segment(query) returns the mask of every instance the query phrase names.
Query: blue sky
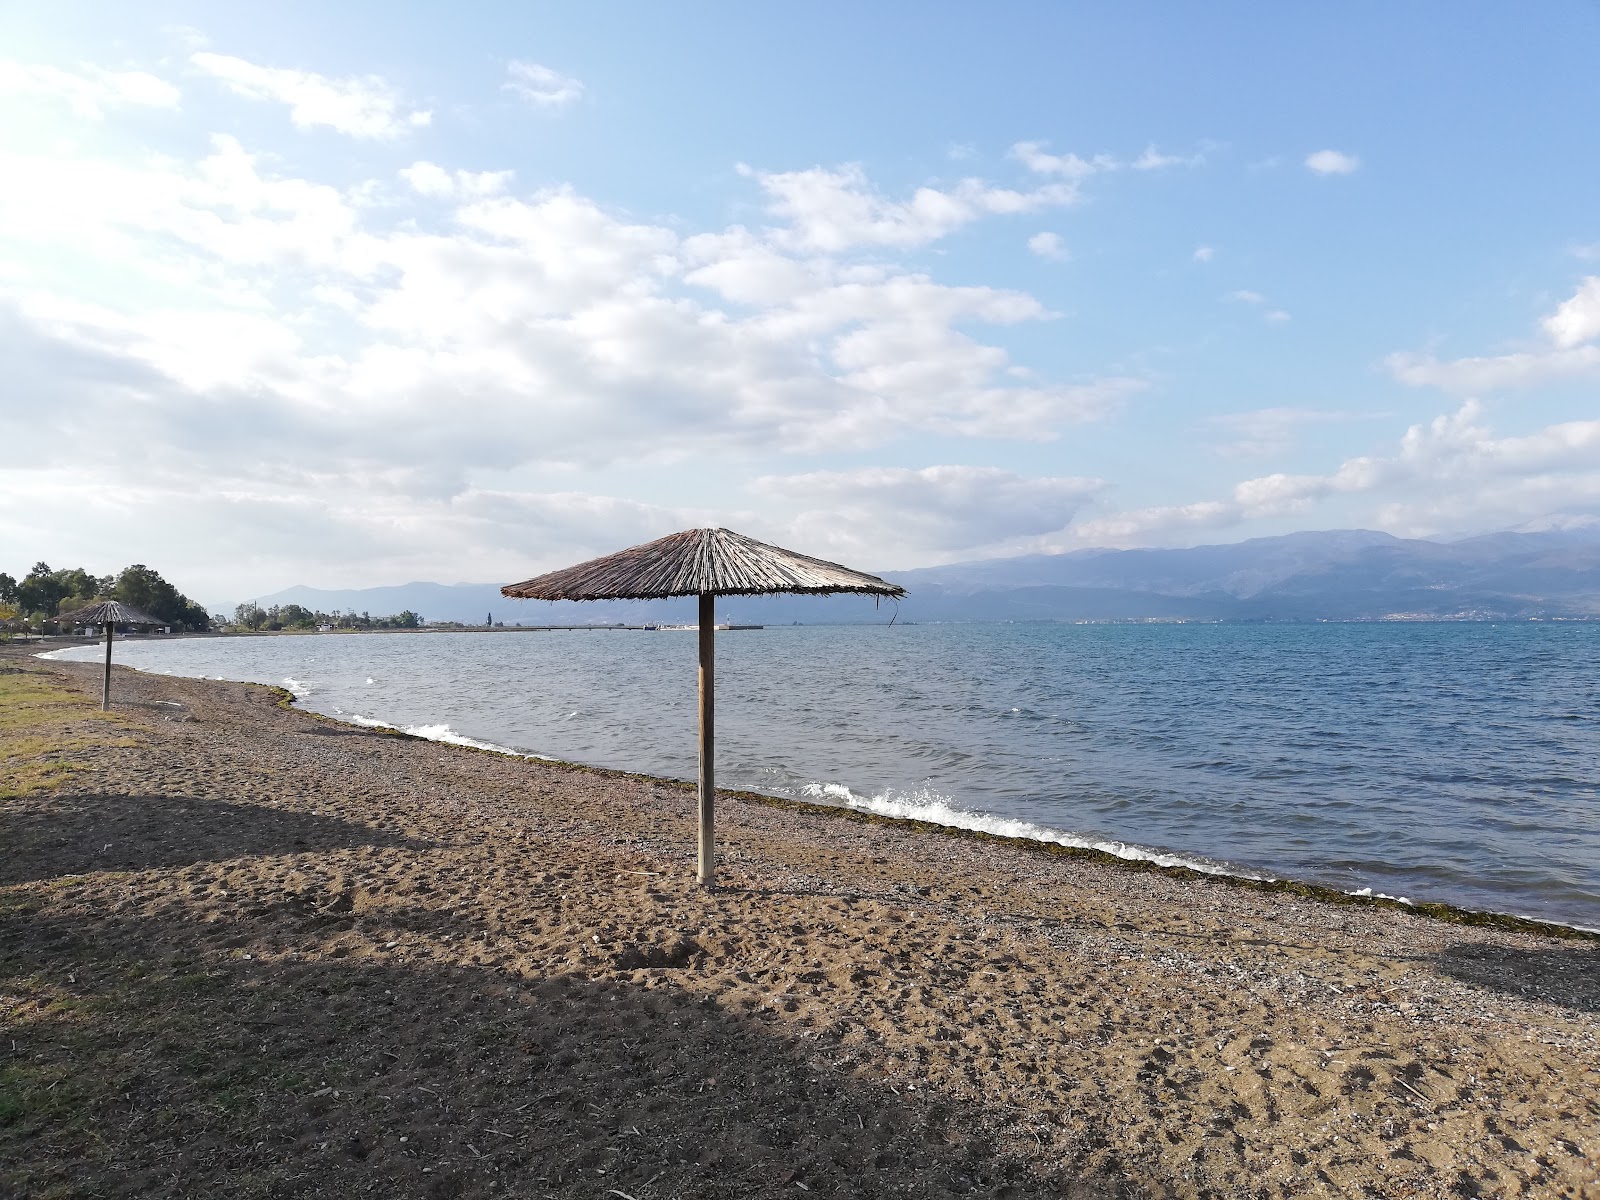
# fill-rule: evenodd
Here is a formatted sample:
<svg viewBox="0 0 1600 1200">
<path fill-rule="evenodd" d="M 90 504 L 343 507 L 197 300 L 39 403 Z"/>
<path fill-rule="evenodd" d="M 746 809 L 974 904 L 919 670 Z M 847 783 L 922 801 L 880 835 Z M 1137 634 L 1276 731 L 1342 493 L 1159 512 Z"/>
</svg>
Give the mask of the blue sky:
<svg viewBox="0 0 1600 1200">
<path fill-rule="evenodd" d="M 721 523 L 823 556 L 880 569 L 1097 545 L 1182 545 L 1352 525 L 1421 537 L 1592 522 L 1600 516 L 1600 139 L 1593 117 L 1600 4 L 1556 1 L 1538 6 L 958 5 L 276 5 L 272 11 L 190 4 L 0 6 L 0 355 L 0 566 L 156 564 L 194 595 L 238 597 L 286 586 L 510 579 L 694 524 Z"/>
</svg>

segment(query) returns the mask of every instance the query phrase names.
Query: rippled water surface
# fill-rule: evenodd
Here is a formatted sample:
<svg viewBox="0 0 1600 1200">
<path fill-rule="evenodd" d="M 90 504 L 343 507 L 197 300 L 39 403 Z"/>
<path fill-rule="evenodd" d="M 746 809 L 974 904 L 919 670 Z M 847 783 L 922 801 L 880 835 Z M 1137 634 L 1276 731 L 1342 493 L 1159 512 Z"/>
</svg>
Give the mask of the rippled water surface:
<svg viewBox="0 0 1600 1200">
<path fill-rule="evenodd" d="M 826 801 L 1241 870 L 1600 927 L 1600 623 L 1233 626 L 1074 626 L 1016 625 L 785 627 L 718 635 L 718 784 Z M 695 634 L 690 632 L 593 631 L 228 638 L 118 644 L 118 661 L 142 669 L 288 685 L 314 710 L 582 762 L 687 778 L 695 775 Z"/>
</svg>

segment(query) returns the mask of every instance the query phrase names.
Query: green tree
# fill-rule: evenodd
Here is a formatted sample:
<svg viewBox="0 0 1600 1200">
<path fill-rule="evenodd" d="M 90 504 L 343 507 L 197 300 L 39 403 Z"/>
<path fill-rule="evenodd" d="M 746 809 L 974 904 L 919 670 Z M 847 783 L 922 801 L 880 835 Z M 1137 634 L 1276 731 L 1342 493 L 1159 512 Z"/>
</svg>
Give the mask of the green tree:
<svg viewBox="0 0 1600 1200">
<path fill-rule="evenodd" d="M 0 572 L 0 604 L 16 604 L 18 599 L 18 581 L 7 573 Z"/>
<path fill-rule="evenodd" d="M 53 572 L 46 562 L 37 562 L 18 586 L 17 604 L 25 614 L 55 615 L 60 601 L 66 594 L 66 589 L 57 576 L 62 573 Z"/>
<path fill-rule="evenodd" d="M 57 602 L 56 613 L 70 612 L 87 606 L 103 594 L 102 581 L 81 568 L 53 572 L 53 576 L 63 593 Z"/>
<path fill-rule="evenodd" d="M 211 620 L 203 607 L 192 602 L 154 570 L 142 564 L 135 564 L 126 568 L 117 576 L 111 592 L 112 597 L 176 628 L 207 629 Z"/>
<path fill-rule="evenodd" d="M 237 606 L 234 613 L 234 624 L 258 631 L 264 627 L 268 618 L 266 611 L 254 602 L 246 602 Z"/>
<path fill-rule="evenodd" d="M 294 604 L 283 605 L 278 612 L 278 619 L 283 626 L 293 628 L 312 628 L 316 623 L 316 614 L 300 605 Z"/>
</svg>

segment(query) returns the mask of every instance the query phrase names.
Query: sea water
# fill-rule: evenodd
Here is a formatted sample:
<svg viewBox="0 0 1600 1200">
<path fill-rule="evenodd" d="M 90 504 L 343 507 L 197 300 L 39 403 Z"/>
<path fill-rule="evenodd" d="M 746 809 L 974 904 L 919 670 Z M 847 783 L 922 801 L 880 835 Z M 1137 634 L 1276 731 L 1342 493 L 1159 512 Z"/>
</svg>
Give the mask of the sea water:
<svg viewBox="0 0 1600 1200">
<path fill-rule="evenodd" d="M 1600 927 L 1600 624 L 1057 625 L 1045 623 L 778 627 L 717 635 L 717 781 L 721 785 L 1083 846 L 1215 871 L 1305 880 L 1337 887 Z M 320 635 L 119 642 L 116 661 L 148 671 L 269 683 L 291 689 L 305 707 L 349 721 L 379 723 L 438 739 L 685 779 L 696 774 L 696 637 L 691 631 L 589 631 Z M 61 657 L 95 659 L 98 648 L 61 651 Z"/>
</svg>

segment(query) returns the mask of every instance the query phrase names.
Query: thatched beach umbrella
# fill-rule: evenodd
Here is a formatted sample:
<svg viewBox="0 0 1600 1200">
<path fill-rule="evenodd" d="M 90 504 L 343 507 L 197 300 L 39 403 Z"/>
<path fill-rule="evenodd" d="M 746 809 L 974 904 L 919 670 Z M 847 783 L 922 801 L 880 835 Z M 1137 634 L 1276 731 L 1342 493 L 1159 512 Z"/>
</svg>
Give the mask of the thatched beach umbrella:
<svg viewBox="0 0 1600 1200">
<path fill-rule="evenodd" d="M 116 625 L 158 626 L 166 623 L 134 608 L 114 600 L 104 600 L 65 614 L 58 614 L 55 620 L 59 623 L 105 625 L 105 661 L 102 700 L 102 710 L 109 710 L 109 704 L 113 632 Z"/>
<path fill-rule="evenodd" d="M 688 530 L 503 588 L 501 593 L 512 598 L 554 600 L 651 599 L 698 595 L 699 685 L 699 881 L 708 888 L 714 884 L 714 597 L 728 595 L 861 593 L 899 599 L 905 590 L 875 576 L 767 544 L 724 528 Z"/>
</svg>

